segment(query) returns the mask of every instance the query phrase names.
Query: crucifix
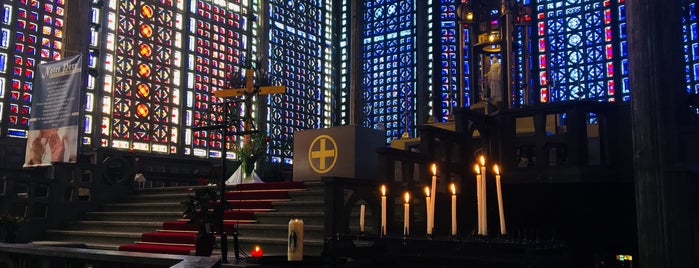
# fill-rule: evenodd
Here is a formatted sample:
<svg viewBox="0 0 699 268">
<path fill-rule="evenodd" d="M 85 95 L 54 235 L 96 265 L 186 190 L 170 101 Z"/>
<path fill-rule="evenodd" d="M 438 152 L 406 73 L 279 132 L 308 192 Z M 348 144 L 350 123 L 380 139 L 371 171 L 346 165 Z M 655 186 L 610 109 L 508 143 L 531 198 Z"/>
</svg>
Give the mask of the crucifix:
<svg viewBox="0 0 699 268">
<path fill-rule="evenodd" d="M 255 83 L 254 82 L 254 69 L 245 69 L 245 83 L 243 87 L 238 87 L 230 89 L 223 89 L 214 92 L 214 96 L 221 98 L 226 98 L 243 96 L 245 104 L 245 108 L 243 121 L 244 131 L 237 133 L 230 133 L 233 135 L 243 135 L 252 134 L 254 126 L 252 116 L 252 96 L 258 95 L 279 94 L 283 94 L 286 90 L 286 86 L 261 86 Z"/>
<path fill-rule="evenodd" d="M 242 97 L 245 104 L 245 108 L 243 120 L 243 131 L 231 133 L 227 133 L 228 114 L 230 109 L 229 102 L 225 102 L 223 113 L 223 126 L 215 126 L 221 130 L 223 138 L 222 158 L 221 193 L 221 204 L 227 203 L 225 196 L 226 166 L 227 144 L 227 137 L 230 135 L 249 135 L 257 132 L 254 128 L 252 113 L 252 97 L 256 95 L 279 94 L 285 93 L 286 86 L 264 86 L 254 83 L 254 69 L 245 69 L 245 81 L 244 86 L 230 89 L 224 89 L 213 92 L 215 97 L 224 98 Z M 222 262 L 227 263 L 227 238 L 223 229 L 223 214 L 220 217 L 221 235 L 221 244 Z M 240 259 L 240 252 L 238 239 L 237 226 L 233 233 L 235 259 Z M 259 77 L 263 79 L 267 77 Z M 222 209 L 219 213 L 223 213 Z"/>
</svg>

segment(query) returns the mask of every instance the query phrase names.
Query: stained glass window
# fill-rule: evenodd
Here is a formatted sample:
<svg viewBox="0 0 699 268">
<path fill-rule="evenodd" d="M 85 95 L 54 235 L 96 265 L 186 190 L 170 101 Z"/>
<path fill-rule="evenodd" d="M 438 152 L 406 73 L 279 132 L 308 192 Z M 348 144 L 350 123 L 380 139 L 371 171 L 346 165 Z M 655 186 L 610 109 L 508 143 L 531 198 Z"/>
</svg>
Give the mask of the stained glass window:
<svg viewBox="0 0 699 268">
<path fill-rule="evenodd" d="M 684 47 L 685 53 L 687 89 L 688 93 L 699 94 L 699 32 L 697 28 L 698 19 L 696 11 L 697 5 L 696 1 L 685 1 L 684 6 L 683 29 L 683 36 L 685 45 Z"/>
<path fill-rule="evenodd" d="M 362 114 L 362 125 L 376 129 L 385 129 L 387 137 L 387 142 L 402 135 L 406 131 L 414 136 L 415 132 L 417 96 L 416 91 L 416 41 L 415 2 L 405 0 L 380 0 L 363 2 L 362 49 L 361 61 L 362 65 L 362 75 L 361 80 L 363 109 Z"/>
<path fill-rule="evenodd" d="M 249 27 L 246 15 L 252 12 L 238 1 L 201 1 L 192 1 L 192 12 L 189 16 L 189 25 L 190 29 L 188 38 L 186 67 L 185 136 L 185 143 L 188 154 L 190 149 L 192 154 L 202 156 L 220 157 L 223 141 L 220 130 L 213 130 L 191 131 L 192 127 L 216 125 L 222 124 L 222 100 L 212 96 L 213 92 L 231 87 L 232 80 L 236 75 L 244 72 L 243 67 L 249 48 Z M 227 143 L 229 149 L 236 137 L 229 135 Z M 232 132 L 241 130 L 239 123 L 228 130 Z M 232 110 L 239 111 L 237 106 Z M 231 155 L 233 150 L 227 150 Z"/>
<path fill-rule="evenodd" d="M 455 13 L 457 7 L 460 2 L 453 0 L 441 0 L 440 10 L 439 14 L 440 36 L 440 44 L 437 48 L 439 51 L 439 61 L 441 96 L 436 100 L 441 100 L 441 113 L 439 116 L 443 122 L 448 120 L 455 108 L 469 105 L 469 78 L 470 72 L 469 65 L 470 59 L 469 50 L 469 31 L 468 27 L 458 27 L 460 22 Z M 459 68 L 459 55 L 463 56 L 463 67 Z M 459 94 L 463 94 L 460 101 Z M 460 37 L 459 30 L 463 31 Z M 463 81 L 459 83 L 460 76 Z M 463 103 L 459 102 L 463 99 Z"/>
<path fill-rule="evenodd" d="M 343 0 L 341 4 L 341 19 L 339 20 L 340 26 L 339 50 L 340 58 L 340 73 L 338 77 L 339 81 L 339 86 L 336 97 L 337 106 L 334 112 L 334 118 L 337 118 L 334 123 L 340 125 L 345 125 L 350 124 L 350 107 L 351 103 L 350 88 L 350 68 L 351 64 L 350 43 L 352 39 L 350 28 L 351 20 L 351 6 L 349 0 Z"/>
<path fill-rule="evenodd" d="M 2 9 L 0 13 L 0 122 L 4 129 L 0 129 L 2 134 L 12 137 L 25 137 L 31 111 L 32 91 L 36 68 L 39 63 L 61 59 L 63 31 L 64 0 L 53 0 L 37 1 L 19 0 L 17 1 L 3 1 Z"/>
<path fill-rule="evenodd" d="M 331 78 L 332 72 L 331 49 L 332 31 L 330 23 L 332 8 L 331 1 L 322 0 L 302 1 L 275 0 L 270 2 L 269 13 L 271 21 L 269 36 L 269 52 L 272 83 L 281 83 L 287 86 L 286 94 L 279 94 L 268 96 L 268 121 L 267 128 L 271 137 L 270 148 L 270 156 L 273 162 L 280 162 L 291 163 L 292 156 L 289 148 L 292 141 L 292 135 L 295 130 L 322 128 L 331 124 L 331 91 L 332 87 Z"/>
<path fill-rule="evenodd" d="M 573 0 L 559 1 L 549 0 L 536 3 L 536 29 L 538 36 L 538 87 L 541 102 L 554 102 L 586 99 L 600 101 L 628 100 L 630 94 L 627 86 L 628 74 L 627 66 L 624 0 Z M 617 91 L 617 84 L 621 84 L 621 92 Z"/>
<path fill-rule="evenodd" d="M 178 149 L 178 133 L 180 94 L 181 88 L 178 68 L 181 64 L 181 58 L 177 57 L 176 51 L 182 44 L 183 23 L 181 17 L 183 6 L 177 5 L 180 1 L 157 1 L 153 0 L 131 1 L 121 1 L 111 0 L 107 5 L 108 29 L 106 47 L 105 69 L 114 71 L 106 73 L 103 91 L 103 105 L 109 106 L 102 109 L 104 115 L 102 120 L 101 145 L 107 147 L 157 153 L 175 153 Z"/>
</svg>

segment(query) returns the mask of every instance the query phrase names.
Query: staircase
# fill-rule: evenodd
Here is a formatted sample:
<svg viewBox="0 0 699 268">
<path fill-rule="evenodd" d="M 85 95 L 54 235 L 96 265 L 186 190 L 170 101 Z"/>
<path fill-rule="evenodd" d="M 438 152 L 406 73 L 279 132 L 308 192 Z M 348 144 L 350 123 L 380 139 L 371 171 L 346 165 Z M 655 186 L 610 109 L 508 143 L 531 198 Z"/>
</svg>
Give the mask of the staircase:
<svg viewBox="0 0 699 268">
<path fill-rule="evenodd" d="M 61 229 L 46 231 L 45 239 L 52 242 L 81 243 L 89 248 L 175 254 L 193 254 L 196 227 L 188 224 L 182 217 L 183 206 L 180 202 L 186 199 L 188 187 L 145 188 L 119 203 L 105 204 L 100 211 L 87 213 L 82 220 L 69 222 Z M 226 212 L 224 227 L 228 234 L 228 256 L 234 256 L 234 251 L 232 232 L 237 223 L 240 248 L 243 253 L 250 252 L 255 245 L 261 246 L 266 255 L 286 255 L 288 223 L 291 218 L 304 219 L 304 255 L 320 255 L 323 247 L 324 202 L 323 185 L 319 182 L 291 183 L 278 183 L 245 184 L 227 188 L 226 198 L 234 209 Z M 213 254 L 220 254 L 218 247 Z"/>
</svg>

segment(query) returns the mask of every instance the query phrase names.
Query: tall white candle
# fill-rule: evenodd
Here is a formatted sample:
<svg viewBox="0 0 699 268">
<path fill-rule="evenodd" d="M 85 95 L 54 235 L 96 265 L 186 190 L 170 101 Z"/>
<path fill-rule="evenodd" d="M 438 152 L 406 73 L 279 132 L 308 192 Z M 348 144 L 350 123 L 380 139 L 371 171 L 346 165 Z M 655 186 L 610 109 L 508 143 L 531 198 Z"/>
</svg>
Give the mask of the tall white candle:
<svg viewBox="0 0 699 268">
<path fill-rule="evenodd" d="M 432 225 L 432 215 L 431 206 L 430 189 L 427 185 L 425 188 L 426 200 L 426 222 L 427 228 L 426 233 L 431 236 L 433 230 Z"/>
<path fill-rule="evenodd" d="M 289 221 L 288 236 L 288 250 L 287 254 L 288 258 L 288 261 L 299 261 L 303 260 L 303 251 L 304 225 L 303 220 L 299 219 L 293 219 Z"/>
<path fill-rule="evenodd" d="M 429 221 L 430 225 L 430 230 L 427 234 L 432 234 L 434 227 L 434 220 L 435 208 L 436 198 L 437 200 L 436 194 L 437 168 L 436 164 L 433 163 L 431 166 L 432 175 L 431 188 L 430 187 L 431 192 L 430 213 L 428 221 Z"/>
<path fill-rule="evenodd" d="M 487 211 L 487 188 L 486 184 L 487 180 L 487 176 L 485 163 L 486 163 L 485 157 L 482 154 L 479 159 L 479 160 L 481 167 L 481 175 L 482 177 L 481 182 L 482 202 L 483 224 L 483 235 L 488 235 L 488 227 L 487 220 L 488 222 Z"/>
<path fill-rule="evenodd" d="M 382 192 L 381 201 L 381 226 L 380 235 L 385 237 L 386 233 L 386 189 L 385 185 L 381 185 L 381 194 Z"/>
<path fill-rule="evenodd" d="M 452 236 L 456 236 L 457 234 L 457 208 L 456 189 L 455 184 L 451 183 L 450 188 L 452 193 L 451 200 L 451 214 L 452 218 L 451 227 L 451 232 Z"/>
<path fill-rule="evenodd" d="M 500 227 L 500 231 L 501 235 L 505 235 L 506 233 L 506 229 L 504 212 L 502 196 L 501 185 L 501 178 L 500 171 L 498 165 L 494 165 L 493 169 L 495 174 L 496 182 L 496 186 L 498 202 L 499 213 Z"/>
<path fill-rule="evenodd" d="M 481 235 L 483 234 L 482 221 L 483 220 L 482 205 L 481 183 L 481 181 L 480 168 L 477 164 L 475 165 L 474 166 L 474 170 L 476 174 L 476 184 L 477 206 L 477 232 L 480 236 Z"/>
<path fill-rule="evenodd" d="M 363 202 L 360 206 L 360 232 L 363 233 L 364 233 L 365 219 L 365 212 L 366 206 Z"/>
<path fill-rule="evenodd" d="M 410 196 L 409 192 L 406 192 L 404 198 L 405 198 L 404 211 L 404 234 L 405 236 L 409 235 L 409 216 Z"/>
</svg>

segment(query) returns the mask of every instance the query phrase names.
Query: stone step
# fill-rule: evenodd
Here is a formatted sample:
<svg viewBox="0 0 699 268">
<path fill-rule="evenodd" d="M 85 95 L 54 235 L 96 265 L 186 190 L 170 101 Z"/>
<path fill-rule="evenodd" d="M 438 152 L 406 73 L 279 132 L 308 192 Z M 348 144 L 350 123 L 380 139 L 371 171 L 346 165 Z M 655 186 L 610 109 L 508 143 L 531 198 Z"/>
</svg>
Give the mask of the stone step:
<svg viewBox="0 0 699 268">
<path fill-rule="evenodd" d="M 260 223 L 265 224 L 288 224 L 291 219 L 302 219 L 305 225 L 315 225 L 324 226 L 324 211 L 304 212 L 299 212 L 293 211 L 291 212 L 275 212 L 255 213 L 255 217 Z"/>
<path fill-rule="evenodd" d="M 46 235 L 44 240 L 68 242 L 77 242 L 87 244 L 116 245 L 115 246 L 132 243 L 141 239 L 141 232 L 126 232 L 86 231 L 60 230 L 47 230 Z"/>
<path fill-rule="evenodd" d="M 171 193 L 138 195 L 131 196 L 127 198 L 120 200 L 120 203 L 179 203 L 187 198 L 188 193 L 185 192 L 181 193 Z"/>
<path fill-rule="evenodd" d="M 314 211 L 323 211 L 325 202 L 321 200 L 305 200 L 299 201 L 295 200 L 290 202 L 273 202 L 271 206 L 280 212 L 295 211 L 313 212 Z"/>
<path fill-rule="evenodd" d="M 302 191 L 304 192 L 290 192 L 289 194 L 292 200 L 295 201 L 315 201 L 324 200 L 324 192 Z"/>
<path fill-rule="evenodd" d="M 158 203 L 154 202 L 148 203 L 118 203 L 106 204 L 102 206 L 102 211 L 105 212 L 176 212 L 183 213 L 185 206 L 180 203 L 168 202 Z"/>
<path fill-rule="evenodd" d="M 92 221 L 136 221 L 157 222 L 161 222 L 174 220 L 182 218 L 182 212 L 90 212 L 85 214 L 85 220 Z"/>
<path fill-rule="evenodd" d="M 162 228 L 162 222 L 146 222 L 124 221 L 72 221 L 62 226 L 62 230 L 77 231 L 104 232 L 129 232 L 138 233 L 151 232 Z"/>
</svg>

